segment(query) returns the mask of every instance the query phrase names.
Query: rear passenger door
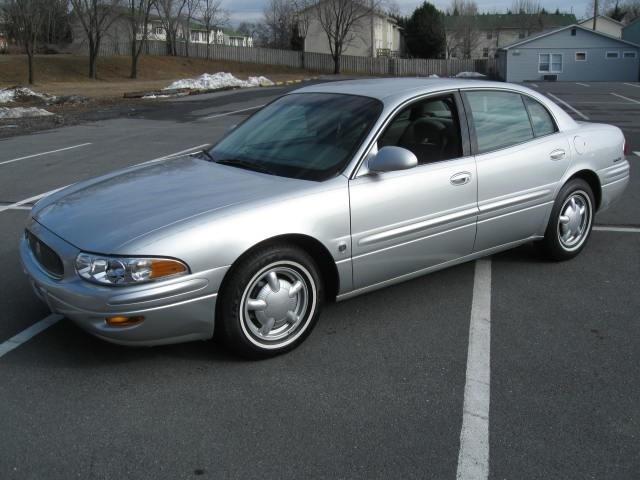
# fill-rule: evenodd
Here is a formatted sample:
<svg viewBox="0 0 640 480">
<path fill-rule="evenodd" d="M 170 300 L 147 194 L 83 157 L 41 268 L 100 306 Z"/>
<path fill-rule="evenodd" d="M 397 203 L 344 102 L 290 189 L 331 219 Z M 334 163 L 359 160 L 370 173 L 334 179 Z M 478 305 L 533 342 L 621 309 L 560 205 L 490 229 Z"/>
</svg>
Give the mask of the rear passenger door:
<svg viewBox="0 0 640 480">
<path fill-rule="evenodd" d="M 463 91 L 471 135 L 472 148 L 476 156 L 478 180 L 478 203 L 479 213 L 474 251 L 479 251 L 544 234 L 558 184 L 569 164 L 570 152 L 568 141 L 563 134 L 559 133 L 554 119 L 548 110 L 534 98 L 516 92 L 491 89 L 483 90 Z"/>
</svg>

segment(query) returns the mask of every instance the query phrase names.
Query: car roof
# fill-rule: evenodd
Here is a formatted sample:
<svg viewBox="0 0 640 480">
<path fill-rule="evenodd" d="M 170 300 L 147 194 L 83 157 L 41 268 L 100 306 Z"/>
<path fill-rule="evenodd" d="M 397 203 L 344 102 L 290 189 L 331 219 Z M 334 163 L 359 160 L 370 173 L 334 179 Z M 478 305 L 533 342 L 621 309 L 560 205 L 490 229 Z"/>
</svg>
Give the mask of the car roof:
<svg viewBox="0 0 640 480">
<path fill-rule="evenodd" d="M 455 89 L 488 87 L 505 88 L 507 83 L 483 80 L 415 77 L 409 78 L 391 78 L 359 79 L 353 80 L 333 81 L 304 87 L 295 91 L 295 93 L 329 93 L 348 94 L 372 97 L 387 103 L 396 101 L 419 94 Z M 509 84 L 508 89 L 519 86 Z"/>
</svg>

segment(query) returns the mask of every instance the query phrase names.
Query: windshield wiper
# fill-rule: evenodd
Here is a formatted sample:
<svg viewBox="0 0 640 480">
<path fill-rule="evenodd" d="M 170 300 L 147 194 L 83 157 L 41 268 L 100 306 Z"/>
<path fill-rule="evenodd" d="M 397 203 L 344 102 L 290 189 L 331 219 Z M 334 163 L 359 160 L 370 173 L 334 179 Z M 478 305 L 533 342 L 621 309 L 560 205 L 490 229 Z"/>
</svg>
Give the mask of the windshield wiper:
<svg viewBox="0 0 640 480">
<path fill-rule="evenodd" d="M 221 159 L 216 161 L 216 163 L 233 166 L 237 166 L 237 167 L 272 175 L 277 175 L 265 167 L 251 162 L 239 159 L 228 158 L 230 159 Z"/>
</svg>

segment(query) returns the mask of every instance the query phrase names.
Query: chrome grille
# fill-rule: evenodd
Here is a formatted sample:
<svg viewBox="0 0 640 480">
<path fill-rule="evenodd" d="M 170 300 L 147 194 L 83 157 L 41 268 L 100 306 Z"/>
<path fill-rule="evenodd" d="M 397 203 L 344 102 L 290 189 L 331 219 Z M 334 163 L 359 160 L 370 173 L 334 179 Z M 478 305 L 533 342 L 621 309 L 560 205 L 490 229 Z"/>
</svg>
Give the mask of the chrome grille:
<svg viewBox="0 0 640 480">
<path fill-rule="evenodd" d="M 45 271 L 54 277 L 61 278 L 64 272 L 64 268 L 61 258 L 50 247 L 40 240 L 28 230 L 26 230 L 25 234 L 29 244 L 31 251 L 35 258 Z"/>
</svg>

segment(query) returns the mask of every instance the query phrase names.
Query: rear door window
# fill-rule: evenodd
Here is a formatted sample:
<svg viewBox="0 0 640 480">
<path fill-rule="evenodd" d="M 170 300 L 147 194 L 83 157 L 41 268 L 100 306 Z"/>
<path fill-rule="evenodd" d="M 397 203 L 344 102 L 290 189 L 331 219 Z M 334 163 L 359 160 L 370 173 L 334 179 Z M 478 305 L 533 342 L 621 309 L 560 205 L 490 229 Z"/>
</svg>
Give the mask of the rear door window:
<svg viewBox="0 0 640 480">
<path fill-rule="evenodd" d="M 477 141 L 478 153 L 485 153 L 525 142 L 535 138 L 527 110 L 520 94 L 508 92 L 492 91 L 471 91 L 465 93 L 471 112 L 471 120 L 475 129 Z"/>
</svg>

